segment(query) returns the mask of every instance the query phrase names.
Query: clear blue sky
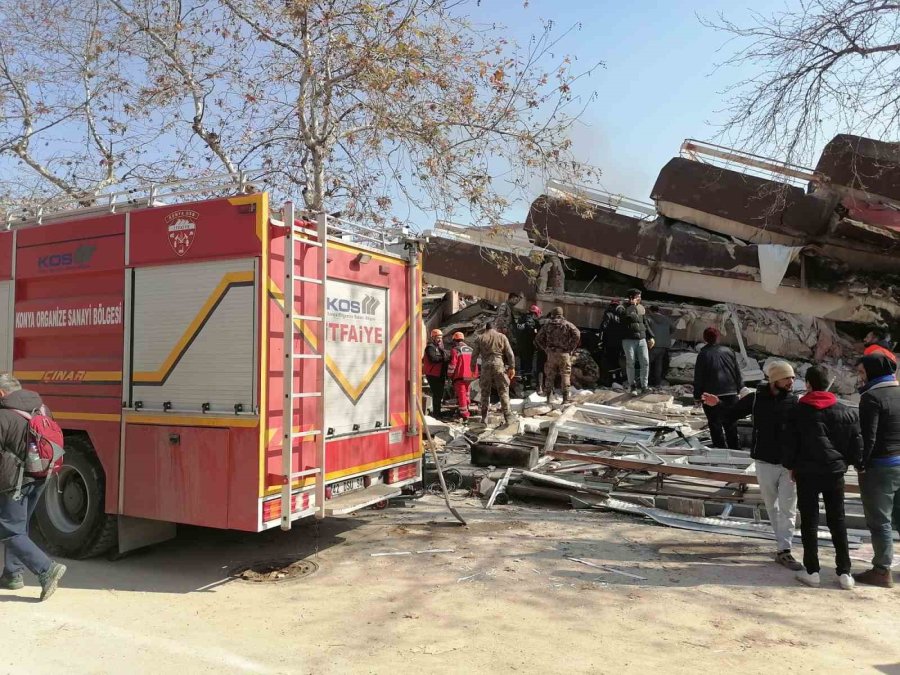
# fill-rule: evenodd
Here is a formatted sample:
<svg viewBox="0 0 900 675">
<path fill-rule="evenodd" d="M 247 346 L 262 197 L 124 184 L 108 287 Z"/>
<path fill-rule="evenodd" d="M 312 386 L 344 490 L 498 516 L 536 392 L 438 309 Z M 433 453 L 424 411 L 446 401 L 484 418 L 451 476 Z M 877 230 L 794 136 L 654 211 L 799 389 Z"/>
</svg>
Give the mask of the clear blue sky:
<svg viewBox="0 0 900 675">
<path fill-rule="evenodd" d="M 523 10 L 521 0 L 482 0 L 480 20 L 504 23 L 517 40 L 524 43 L 539 27 L 540 19 L 553 18 L 559 31 L 579 22 L 582 27 L 567 37 L 561 50 L 572 55 L 584 66 L 600 60 L 606 65 L 579 86 L 585 96 L 595 89 L 600 95 L 583 117 L 584 124 L 573 133 L 577 159 L 601 167 L 603 187 L 610 191 L 647 200 L 660 168 L 677 153 L 681 142 L 688 137 L 709 140 L 715 136 L 725 102 L 722 89 L 751 72 L 714 68 L 735 48 L 727 45 L 720 50 L 728 36 L 701 25 L 697 15 L 713 19 L 721 12 L 737 22 L 748 17 L 749 0 L 598 0 L 530 0 L 529 7 Z M 753 0 L 753 10 L 768 14 L 800 3 L 790 0 Z"/>
</svg>

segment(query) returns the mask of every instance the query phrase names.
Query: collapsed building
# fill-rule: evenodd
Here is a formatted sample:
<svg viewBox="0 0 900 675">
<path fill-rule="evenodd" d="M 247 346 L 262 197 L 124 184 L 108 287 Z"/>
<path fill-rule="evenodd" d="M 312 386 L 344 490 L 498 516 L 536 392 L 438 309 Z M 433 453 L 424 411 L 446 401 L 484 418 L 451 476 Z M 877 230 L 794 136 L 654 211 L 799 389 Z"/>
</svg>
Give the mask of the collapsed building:
<svg viewBox="0 0 900 675">
<path fill-rule="evenodd" d="M 500 228 L 462 228 L 441 223 L 429 234 L 424 261 L 425 282 L 498 303 L 514 290 L 545 308 L 562 305 L 571 321 L 586 329 L 596 328 L 610 301 L 631 286 L 642 288 L 647 298 L 676 320 L 675 340 L 699 343 L 704 327 L 716 324 L 745 357 L 748 350 L 795 360 L 820 361 L 846 366 L 858 352 L 857 340 L 872 324 L 900 327 L 900 145 L 840 134 L 827 144 L 814 170 L 799 167 L 693 140 L 684 141 L 680 154 L 663 167 L 651 192 L 651 203 L 555 182 L 532 203 L 523 225 Z"/>
</svg>

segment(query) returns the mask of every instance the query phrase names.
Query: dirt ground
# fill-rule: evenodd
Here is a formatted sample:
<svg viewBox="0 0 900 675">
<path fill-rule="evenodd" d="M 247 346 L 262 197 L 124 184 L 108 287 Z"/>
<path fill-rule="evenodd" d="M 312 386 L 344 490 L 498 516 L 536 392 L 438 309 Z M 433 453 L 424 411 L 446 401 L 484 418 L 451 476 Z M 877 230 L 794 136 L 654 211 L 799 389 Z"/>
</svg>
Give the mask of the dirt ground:
<svg viewBox="0 0 900 675">
<path fill-rule="evenodd" d="M 0 592 L 0 672 L 66 673 L 298 673 L 649 672 L 727 671 L 744 672 L 900 672 L 900 589 L 838 590 L 828 549 L 823 552 L 823 586 L 816 590 L 797 585 L 790 572 L 772 563 L 767 542 L 668 529 L 616 514 L 506 506 L 487 512 L 473 501 L 457 502 L 470 527 L 456 527 L 438 499 L 428 496 L 411 507 L 365 512 L 351 518 L 301 523 L 290 533 L 246 534 L 183 527 L 177 539 L 114 562 L 102 560 L 71 562 L 61 590 L 49 602 L 38 605 L 34 579 L 23 592 Z M 284 556 L 314 560 L 321 568 L 311 576 L 287 582 L 261 584 L 227 579 L 231 570 L 241 564 Z M 566 555 L 613 568 L 613 573 L 566 559 Z M 406 552 L 410 555 L 376 556 L 372 553 Z M 416 553 L 438 548 L 453 552 Z"/>
</svg>

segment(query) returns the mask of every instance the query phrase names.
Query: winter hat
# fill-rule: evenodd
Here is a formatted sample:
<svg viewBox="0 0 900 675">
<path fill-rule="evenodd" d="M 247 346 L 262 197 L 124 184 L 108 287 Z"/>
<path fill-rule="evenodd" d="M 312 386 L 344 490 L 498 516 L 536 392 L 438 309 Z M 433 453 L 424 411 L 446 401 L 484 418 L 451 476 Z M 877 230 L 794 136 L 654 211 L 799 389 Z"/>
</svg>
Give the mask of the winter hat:
<svg viewBox="0 0 900 675">
<path fill-rule="evenodd" d="M 564 314 L 563 309 L 560 307 L 556 307 L 550 312 L 550 316 L 558 316 L 562 317 Z"/>
<path fill-rule="evenodd" d="M 705 342 L 709 344 L 713 344 L 717 342 L 721 336 L 720 332 L 715 326 L 710 326 L 705 329 L 703 333 L 703 338 Z"/>
<path fill-rule="evenodd" d="M 789 363 L 782 361 L 776 361 L 771 363 L 767 372 L 768 382 L 774 382 L 789 377 L 794 377 L 795 373 L 793 368 Z"/>
<path fill-rule="evenodd" d="M 867 377 L 867 381 L 871 381 L 877 378 L 894 374 L 898 366 L 882 353 L 877 352 L 862 357 L 857 363 L 864 366 Z"/>
</svg>

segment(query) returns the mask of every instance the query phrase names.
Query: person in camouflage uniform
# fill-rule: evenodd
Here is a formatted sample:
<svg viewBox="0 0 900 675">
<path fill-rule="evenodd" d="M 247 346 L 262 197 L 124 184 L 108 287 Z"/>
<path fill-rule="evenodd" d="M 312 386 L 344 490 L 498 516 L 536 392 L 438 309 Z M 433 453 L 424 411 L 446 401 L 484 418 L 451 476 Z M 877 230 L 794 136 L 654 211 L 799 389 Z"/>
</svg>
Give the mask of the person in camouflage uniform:
<svg viewBox="0 0 900 675">
<path fill-rule="evenodd" d="M 587 349 L 579 349 L 575 351 L 573 356 L 571 382 L 576 388 L 583 389 L 592 389 L 596 387 L 598 383 L 600 375 L 600 370 L 599 366 Z"/>
<path fill-rule="evenodd" d="M 545 386 L 548 392 L 548 398 L 552 394 L 557 373 L 561 376 L 562 383 L 562 399 L 563 403 L 567 402 L 572 369 L 572 354 L 578 346 L 580 339 L 580 332 L 576 326 L 564 318 L 563 309 L 558 307 L 551 311 L 549 320 L 540 330 L 535 340 L 536 345 L 547 353 L 547 359 L 545 369 Z"/>
<path fill-rule="evenodd" d="M 500 398 L 502 413 L 507 424 L 510 420 L 509 388 L 511 379 L 515 374 L 514 366 L 515 357 L 508 338 L 497 330 L 492 322 L 487 322 L 484 331 L 475 342 L 471 359 L 474 362 L 480 359 L 481 367 L 479 379 L 481 406 L 481 422 L 486 422 L 492 387 L 497 389 Z"/>
<path fill-rule="evenodd" d="M 512 347 L 514 347 L 516 342 L 516 320 L 513 307 L 521 301 L 521 295 L 515 292 L 509 294 L 507 301 L 501 304 L 498 308 L 496 316 L 493 322 L 495 329 L 507 337 Z"/>
</svg>

